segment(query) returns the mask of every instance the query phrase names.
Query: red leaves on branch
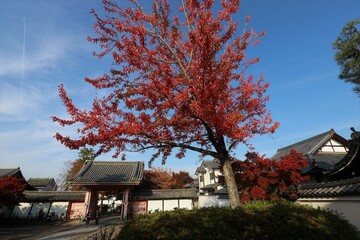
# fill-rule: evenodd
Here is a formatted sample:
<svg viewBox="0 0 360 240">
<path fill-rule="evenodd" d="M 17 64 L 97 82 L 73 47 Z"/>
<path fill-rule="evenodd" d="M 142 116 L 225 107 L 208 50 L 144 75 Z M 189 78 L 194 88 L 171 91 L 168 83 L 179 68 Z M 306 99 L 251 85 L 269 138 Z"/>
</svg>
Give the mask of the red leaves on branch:
<svg viewBox="0 0 360 240">
<path fill-rule="evenodd" d="M 96 19 L 94 30 L 97 36 L 88 38 L 88 40 L 99 45 L 102 51 L 93 54 L 101 58 L 109 53 L 114 58 L 114 67 L 110 73 L 95 79 L 86 78 L 87 82 L 98 88 L 109 88 L 109 95 L 99 99 L 94 99 L 93 107 L 90 111 L 80 110 L 75 106 L 62 85 L 59 88 L 59 94 L 71 118 L 67 120 L 53 116 L 53 120 L 63 126 L 78 124 L 83 126 L 78 130 L 79 138 L 73 138 L 57 133 L 54 137 L 70 149 L 77 149 L 85 145 L 100 146 L 100 153 L 116 149 L 114 157 L 125 151 L 141 151 L 154 147 L 164 159 L 170 154 L 173 148 L 178 148 L 182 152 L 177 156 L 182 156 L 186 149 L 196 151 L 204 155 L 210 155 L 221 159 L 240 143 L 248 144 L 248 140 L 256 134 L 273 133 L 279 123 L 273 123 L 269 113 L 265 107 L 268 97 L 264 95 L 268 85 L 261 76 L 257 81 L 251 75 L 246 77 L 244 71 L 251 65 L 257 62 L 258 58 L 246 60 L 245 49 L 257 43 L 263 33 L 258 34 L 246 28 L 249 18 L 245 19 L 245 28 L 240 36 L 236 35 L 238 23 L 233 21 L 231 16 L 238 11 L 240 1 L 232 0 L 220 2 L 222 7 L 214 16 L 214 1 L 184 1 L 184 5 L 178 6 L 178 11 L 173 11 L 168 1 L 154 1 L 151 11 L 144 9 L 138 1 L 131 1 L 132 7 L 124 9 L 114 2 L 105 0 L 103 5 L 108 15 L 102 18 L 93 10 L 92 12 Z"/>
<path fill-rule="evenodd" d="M 247 160 L 243 161 L 236 161 L 232 163 L 233 170 L 235 174 L 235 178 L 238 189 L 241 194 L 241 202 L 247 202 L 251 200 L 256 200 L 265 199 L 270 200 L 274 198 L 285 198 L 289 200 L 296 200 L 296 188 L 299 183 L 310 180 L 308 176 L 301 176 L 301 170 L 307 166 L 308 160 L 304 159 L 302 154 L 292 150 L 289 154 L 284 156 L 278 161 L 262 157 L 255 153 L 250 153 L 246 154 Z M 224 179 L 220 177 L 220 182 L 224 183 Z"/>
<path fill-rule="evenodd" d="M 0 203 L 5 204 L 16 204 L 23 199 L 23 192 L 27 186 L 24 179 L 22 178 L 18 178 L 10 176 L 6 176 L 0 179 Z"/>
</svg>

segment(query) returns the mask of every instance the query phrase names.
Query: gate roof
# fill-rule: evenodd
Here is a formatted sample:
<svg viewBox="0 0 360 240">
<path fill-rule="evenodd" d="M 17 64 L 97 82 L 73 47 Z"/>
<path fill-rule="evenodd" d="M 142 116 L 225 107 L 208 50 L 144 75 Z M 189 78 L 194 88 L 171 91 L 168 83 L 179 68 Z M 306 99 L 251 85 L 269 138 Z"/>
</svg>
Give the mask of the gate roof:
<svg viewBox="0 0 360 240">
<path fill-rule="evenodd" d="M 82 168 L 79 172 L 71 181 L 71 185 L 96 186 L 133 185 L 139 185 L 143 177 L 144 163 L 139 161 L 135 162 L 129 162 L 123 161 L 119 162 L 109 161 L 97 161 L 86 161 Z"/>
</svg>

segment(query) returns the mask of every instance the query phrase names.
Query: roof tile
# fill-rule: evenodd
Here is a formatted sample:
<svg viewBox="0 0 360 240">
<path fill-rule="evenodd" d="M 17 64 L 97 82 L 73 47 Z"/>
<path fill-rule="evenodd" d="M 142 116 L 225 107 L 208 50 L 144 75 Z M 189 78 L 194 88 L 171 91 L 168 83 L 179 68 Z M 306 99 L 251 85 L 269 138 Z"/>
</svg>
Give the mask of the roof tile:
<svg viewBox="0 0 360 240">
<path fill-rule="evenodd" d="M 143 175 L 144 163 L 142 162 L 128 162 L 124 161 L 120 162 L 106 161 L 86 161 L 83 167 L 77 175 L 72 179 L 71 184 L 76 185 L 113 185 L 117 184 L 128 185 L 138 185 L 142 179 Z"/>
</svg>

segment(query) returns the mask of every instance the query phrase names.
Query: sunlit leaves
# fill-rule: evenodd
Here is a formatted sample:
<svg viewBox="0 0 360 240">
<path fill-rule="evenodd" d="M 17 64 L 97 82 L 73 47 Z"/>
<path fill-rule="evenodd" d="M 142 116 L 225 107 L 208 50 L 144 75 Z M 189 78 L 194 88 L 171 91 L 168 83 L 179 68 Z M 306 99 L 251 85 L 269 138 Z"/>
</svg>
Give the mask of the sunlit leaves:
<svg viewBox="0 0 360 240">
<path fill-rule="evenodd" d="M 144 179 L 142 184 L 142 188 L 157 189 L 176 189 L 185 188 L 186 184 L 189 184 L 193 182 L 193 178 L 189 175 L 189 173 L 184 171 L 174 172 L 169 170 L 158 168 L 148 170 L 144 171 Z"/>
<path fill-rule="evenodd" d="M 301 173 L 302 169 L 306 167 L 309 162 L 305 159 L 304 159 L 302 154 L 292 150 L 289 154 L 284 156 L 278 161 L 260 156 L 256 153 L 247 153 L 247 160 L 243 161 L 235 161 L 232 165 L 238 189 L 241 194 L 241 201 L 246 202 L 252 200 L 256 200 L 265 199 L 270 200 L 274 198 L 285 198 L 289 200 L 293 200 L 296 199 L 296 186 L 305 181 L 309 180 L 309 176 L 302 176 Z M 224 180 L 221 176 L 219 181 L 224 182 Z"/>
<path fill-rule="evenodd" d="M 22 178 L 18 178 L 11 176 L 5 176 L 1 178 L 0 179 L 0 206 L 3 204 L 16 204 L 20 202 L 24 196 L 23 197 L 23 192 L 27 186 L 24 179 Z"/>
</svg>

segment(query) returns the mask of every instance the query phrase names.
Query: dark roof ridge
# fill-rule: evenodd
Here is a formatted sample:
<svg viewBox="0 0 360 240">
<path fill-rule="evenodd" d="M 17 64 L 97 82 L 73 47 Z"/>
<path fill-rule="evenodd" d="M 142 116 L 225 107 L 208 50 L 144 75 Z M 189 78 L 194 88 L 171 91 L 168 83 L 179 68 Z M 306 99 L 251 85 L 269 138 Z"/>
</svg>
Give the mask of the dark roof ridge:
<svg viewBox="0 0 360 240">
<path fill-rule="evenodd" d="M 88 161 L 92 161 L 96 164 L 101 163 L 133 163 L 144 162 L 142 161 L 130 161 L 124 160 L 118 161 L 104 160 L 106 161 L 98 160 L 86 160 Z"/>
<path fill-rule="evenodd" d="M 46 179 L 53 180 L 55 179 L 50 177 L 48 178 L 29 178 L 29 180 L 32 179 Z"/>
<path fill-rule="evenodd" d="M 322 135 L 324 135 L 323 141 L 326 135 L 330 134 L 330 136 L 335 135 L 333 134 L 337 132 L 333 131 L 335 130 L 331 128 L 329 131 L 324 132 L 317 135 L 303 140 L 292 144 L 284 147 L 282 148 L 280 148 L 276 151 L 278 152 L 282 150 L 291 148 L 292 147 L 308 141 L 319 137 Z"/>
<path fill-rule="evenodd" d="M 353 184 L 360 183 L 360 177 L 354 177 L 354 178 L 342 180 L 328 182 L 318 183 L 313 183 L 303 184 L 299 185 L 299 189 L 311 189 L 318 188 L 331 187 L 348 185 Z"/>
</svg>

